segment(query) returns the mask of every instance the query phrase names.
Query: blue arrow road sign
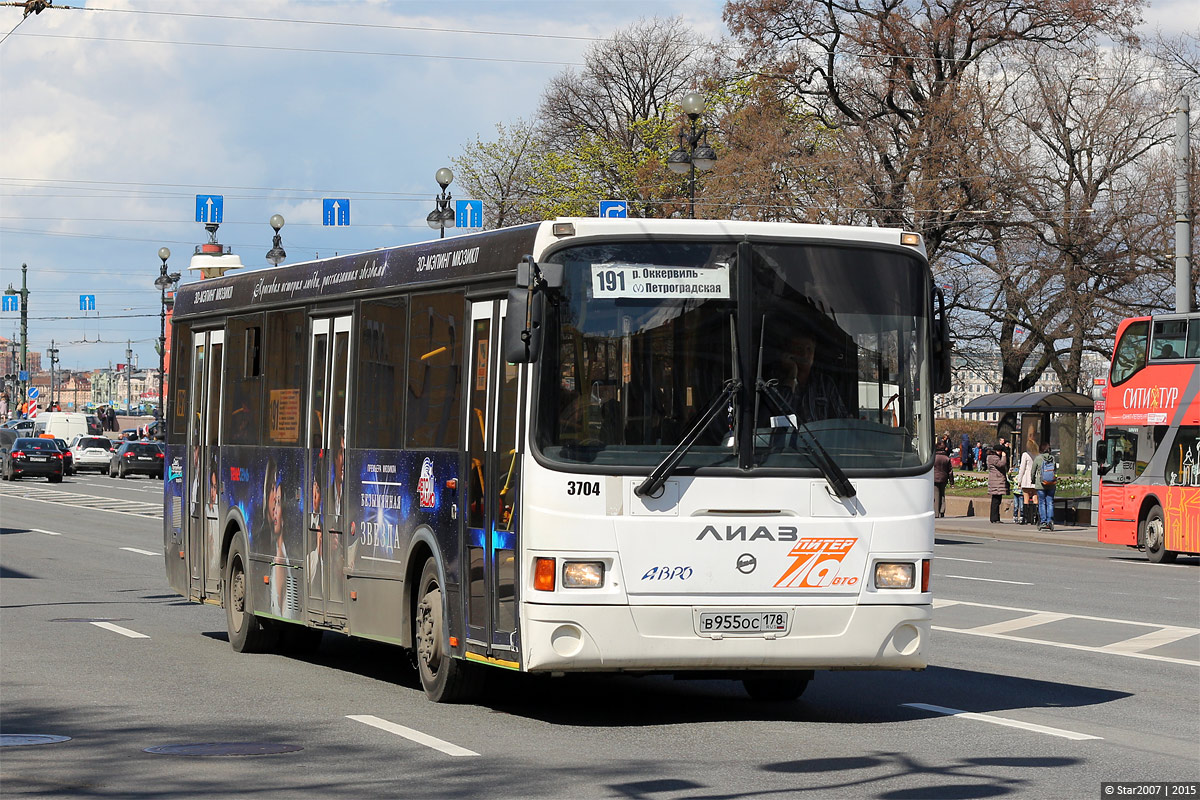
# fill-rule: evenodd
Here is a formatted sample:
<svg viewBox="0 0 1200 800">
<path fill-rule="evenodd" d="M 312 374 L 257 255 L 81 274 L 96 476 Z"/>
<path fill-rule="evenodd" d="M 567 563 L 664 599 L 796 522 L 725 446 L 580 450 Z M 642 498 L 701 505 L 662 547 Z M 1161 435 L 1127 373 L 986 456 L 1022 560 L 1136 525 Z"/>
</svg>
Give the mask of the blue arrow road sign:
<svg viewBox="0 0 1200 800">
<path fill-rule="evenodd" d="M 15 295 L 5 295 L 2 299 L 2 311 L 19 311 L 19 296 Z"/>
<path fill-rule="evenodd" d="M 221 224 L 223 215 L 223 195 L 196 195 L 196 222 L 207 224 Z"/>
<path fill-rule="evenodd" d="M 18 372 L 18 380 L 21 382 L 28 382 L 28 371 L 23 370 Z"/>
<path fill-rule="evenodd" d="M 36 387 L 30 387 L 27 392 L 27 397 L 30 399 L 37 399 L 41 391 Z"/>
<path fill-rule="evenodd" d="M 466 199 L 455 200 L 456 217 L 455 222 L 456 226 L 462 228 L 483 228 L 482 217 L 482 200 Z"/>
<path fill-rule="evenodd" d="M 628 205 L 626 200 L 603 200 L 599 202 L 599 216 L 603 218 L 627 218 L 628 214 Z"/>
<path fill-rule="evenodd" d="M 328 226 L 350 226 L 350 199 L 342 198 L 331 199 L 327 198 L 323 200 L 323 225 Z"/>
<path fill-rule="evenodd" d="M 95 302 L 95 295 L 80 295 L 80 310 L 89 311 L 94 311 L 96 307 Z"/>
</svg>

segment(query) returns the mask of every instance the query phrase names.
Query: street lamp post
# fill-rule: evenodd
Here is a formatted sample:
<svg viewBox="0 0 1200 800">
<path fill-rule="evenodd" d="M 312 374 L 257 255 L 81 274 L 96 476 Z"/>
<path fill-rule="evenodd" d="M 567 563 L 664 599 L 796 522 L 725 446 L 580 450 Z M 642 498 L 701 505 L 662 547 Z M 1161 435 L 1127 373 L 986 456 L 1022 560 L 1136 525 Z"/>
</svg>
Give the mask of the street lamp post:
<svg viewBox="0 0 1200 800">
<path fill-rule="evenodd" d="M 47 405 L 48 410 L 54 405 L 55 399 L 56 377 L 56 365 L 59 361 L 58 356 L 59 350 L 54 346 L 55 342 L 52 338 L 50 347 L 47 352 L 51 365 L 51 375 L 50 394 Z"/>
<path fill-rule="evenodd" d="M 717 159 L 716 153 L 707 143 L 707 127 L 697 127 L 697 121 L 704 111 L 704 97 L 697 92 L 690 92 L 681 100 L 681 107 L 690 120 L 690 132 L 680 131 L 679 136 L 679 147 L 668 156 L 667 167 L 676 174 L 689 174 L 689 212 L 691 218 L 695 219 L 695 170 L 707 171 L 713 168 Z"/>
<path fill-rule="evenodd" d="M 163 247 L 157 252 L 161 262 L 160 276 L 155 280 L 155 286 L 160 289 L 160 334 L 156 348 L 160 358 L 159 371 L 159 393 L 158 408 L 160 416 L 161 424 L 165 424 L 166 416 L 164 405 L 165 349 L 165 332 L 166 290 L 180 279 L 180 273 L 167 273 L 167 262 L 171 254 L 169 248 Z"/>
<path fill-rule="evenodd" d="M 28 345 L 28 310 L 27 265 L 22 263 L 22 288 L 18 291 L 13 288 L 11 284 L 5 291 L 6 295 L 20 295 L 21 333 L 21 349 L 19 375 L 19 391 L 20 401 L 24 402 L 26 395 L 26 384 L 28 377 L 27 349 Z M 20 374 L 24 374 L 26 379 L 20 379 Z"/>
<path fill-rule="evenodd" d="M 439 238 L 444 238 L 446 228 L 455 226 L 455 212 L 450 206 L 453 197 L 447 190 L 454 177 L 453 172 L 448 168 L 444 167 L 437 170 L 435 177 L 441 188 L 441 194 L 435 197 L 436 208 L 427 215 L 427 224 L 432 228 L 440 231 Z"/>
<path fill-rule="evenodd" d="M 266 255 L 266 259 L 273 267 L 277 266 L 288 256 L 282 246 L 280 231 L 285 223 L 284 217 L 279 214 L 274 214 L 269 221 L 270 226 L 274 229 L 274 234 L 271 248 Z"/>
</svg>

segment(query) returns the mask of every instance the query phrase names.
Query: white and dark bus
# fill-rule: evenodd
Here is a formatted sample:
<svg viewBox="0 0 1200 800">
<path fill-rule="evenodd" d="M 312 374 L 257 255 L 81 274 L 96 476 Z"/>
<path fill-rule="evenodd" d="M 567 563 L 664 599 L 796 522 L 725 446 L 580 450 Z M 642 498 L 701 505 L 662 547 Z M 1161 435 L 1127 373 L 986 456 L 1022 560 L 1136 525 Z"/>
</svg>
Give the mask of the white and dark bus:
<svg viewBox="0 0 1200 800">
<path fill-rule="evenodd" d="M 944 314 L 919 235 L 888 229 L 722 221 L 575 218 L 553 221 L 225 276 L 182 286 L 175 301 L 169 392 L 164 528 L 165 565 L 172 589 L 192 600 L 225 606 L 230 642 L 238 652 L 311 646 L 328 630 L 413 648 L 423 688 L 437 702 L 474 697 L 491 667 L 533 672 L 637 672 L 741 679 L 752 698 L 794 699 L 818 669 L 923 669 L 931 617 L 933 392 L 948 382 Z"/>
</svg>

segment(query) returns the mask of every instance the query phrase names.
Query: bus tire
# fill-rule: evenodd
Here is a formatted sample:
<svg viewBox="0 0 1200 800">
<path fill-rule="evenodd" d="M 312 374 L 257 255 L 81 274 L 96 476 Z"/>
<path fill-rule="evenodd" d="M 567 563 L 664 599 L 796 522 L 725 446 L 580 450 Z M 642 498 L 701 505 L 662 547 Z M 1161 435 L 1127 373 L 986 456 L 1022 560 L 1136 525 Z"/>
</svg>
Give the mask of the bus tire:
<svg viewBox="0 0 1200 800">
<path fill-rule="evenodd" d="M 1148 511 L 1141 523 L 1141 536 L 1149 561 L 1153 563 L 1170 563 L 1176 560 L 1177 552 L 1165 549 L 1165 521 L 1161 506 L 1155 504 Z"/>
<path fill-rule="evenodd" d="M 231 544 L 224 570 L 223 599 L 226 611 L 228 638 L 234 650 L 242 653 L 269 652 L 277 641 L 277 632 L 273 624 L 256 616 L 253 612 L 247 568 L 248 563 L 246 541 L 243 533 L 238 532 Z"/>
<path fill-rule="evenodd" d="M 442 703 L 455 703 L 469 701 L 479 693 L 481 681 L 478 667 L 456 658 L 447 651 L 448 635 L 448 621 L 444 619 L 442 595 L 436 560 L 431 556 L 423 567 L 417 587 L 413 637 L 418 671 L 423 689 L 431 701 Z"/>
<path fill-rule="evenodd" d="M 796 671 L 792 672 L 767 672 L 742 678 L 742 684 L 747 693 L 754 701 L 771 702 L 789 702 L 797 700 L 803 693 L 813 676 L 813 671 Z"/>
</svg>

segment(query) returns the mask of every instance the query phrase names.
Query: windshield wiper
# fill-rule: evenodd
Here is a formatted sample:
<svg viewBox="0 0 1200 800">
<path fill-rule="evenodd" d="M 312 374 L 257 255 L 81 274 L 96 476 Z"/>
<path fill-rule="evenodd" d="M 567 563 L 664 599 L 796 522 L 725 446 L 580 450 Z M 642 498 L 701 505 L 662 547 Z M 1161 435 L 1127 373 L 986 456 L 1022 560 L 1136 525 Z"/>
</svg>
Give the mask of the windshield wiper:
<svg viewBox="0 0 1200 800">
<path fill-rule="evenodd" d="M 723 389 L 704 411 L 696 422 L 685 434 L 683 438 L 670 454 L 655 468 L 645 480 L 634 489 L 636 495 L 643 497 L 656 495 L 706 427 L 715 417 L 722 407 L 726 407 L 735 394 L 741 390 L 742 383 L 734 377 L 725 381 Z"/>
<path fill-rule="evenodd" d="M 835 494 L 842 499 L 849 499 L 856 496 L 856 490 L 840 467 L 822 446 L 804 421 L 800 420 L 798 415 L 777 389 L 778 381 L 774 379 L 764 381 L 760 375 L 756 384 L 757 392 L 762 394 L 775 409 L 788 420 L 792 427 L 806 438 L 811 456 Z"/>
</svg>

